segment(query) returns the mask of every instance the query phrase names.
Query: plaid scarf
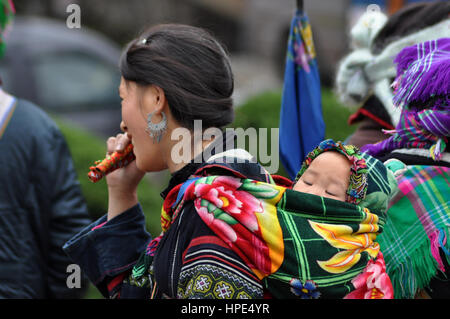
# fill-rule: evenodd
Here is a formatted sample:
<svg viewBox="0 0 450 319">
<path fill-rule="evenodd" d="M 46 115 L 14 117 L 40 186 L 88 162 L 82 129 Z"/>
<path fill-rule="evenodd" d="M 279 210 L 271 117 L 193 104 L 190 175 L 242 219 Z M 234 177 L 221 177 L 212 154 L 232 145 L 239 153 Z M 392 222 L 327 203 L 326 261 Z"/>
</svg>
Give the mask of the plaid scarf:
<svg viewBox="0 0 450 319">
<path fill-rule="evenodd" d="M 440 160 L 448 142 L 448 137 L 450 134 L 450 114 L 449 103 L 443 106 L 438 105 L 431 109 L 427 109 L 419 112 L 415 111 L 403 110 L 400 121 L 395 130 L 382 130 L 386 133 L 394 134 L 391 137 L 377 144 L 369 144 L 362 147 L 361 150 L 373 156 L 381 156 L 396 149 L 403 148 L 414 148 L 429 149 L 431 158 L 436 161 Z"/>
<path fill-rule="evenodd" d="M 396 298 L 414 298 L 418 289 L 426 287 L 431 279 L 435 276 L 437 271 L 444 271 L 444 266 L 439 252 L 441 248 L 450 262 L 450 241 L 448 240 L 450 223 L 450 210 L 449 206 L 450 192 L 450 169 L 446 167 L 418 165 L 407 166 L 394 158 L 384 163 L 395 173 L 400 192 L 389 202 L 388 218 L 382 234 L 377 238 L 379 242 L 385 258 L 387 270 L 393 284 Z"/>
</svg>

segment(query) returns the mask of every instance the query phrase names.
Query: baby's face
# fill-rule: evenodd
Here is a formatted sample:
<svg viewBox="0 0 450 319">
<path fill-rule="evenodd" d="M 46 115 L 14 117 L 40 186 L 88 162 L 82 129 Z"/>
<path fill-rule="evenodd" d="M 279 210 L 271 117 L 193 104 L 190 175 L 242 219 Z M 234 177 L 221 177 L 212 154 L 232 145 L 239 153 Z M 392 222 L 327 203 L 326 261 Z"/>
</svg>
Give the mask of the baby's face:
<svg viewBox="0 0 450 319">
<path fill-rule="evenodd" d="M 344 201 L 346 200 L 346 193 L 349 186 L 350 172 L 351 165 L 348 159 L 342 154 L 332 151 L 328 151 L 321 154 L 312 161 L 310 165 L 294 186 L 293 190 L 330 198 L 337 200 Z"/>
</svg>

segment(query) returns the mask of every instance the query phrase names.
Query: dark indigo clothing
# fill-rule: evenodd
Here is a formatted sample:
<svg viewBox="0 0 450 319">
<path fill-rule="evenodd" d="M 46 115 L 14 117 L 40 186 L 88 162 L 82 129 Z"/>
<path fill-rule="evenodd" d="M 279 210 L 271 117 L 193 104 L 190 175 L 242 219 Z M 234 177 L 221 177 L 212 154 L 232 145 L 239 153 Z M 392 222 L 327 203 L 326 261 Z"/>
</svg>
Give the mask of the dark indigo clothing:
<svg viewBox="0 0 450 319">
<path fill-rule="evenodd" d="M 379 142 L 388 138 L 390 136 L 383 133 L 381 129 L 395 129 L 391 122 L 390 117 L 380 100 L 375 95 L 371 95 L 356 112 L 349 117 L 348 122 L 349 125 L 357 124 L 358 126 L 354 133 L 347 138 L 346 143 L 357 146 L 359 148 L 367 144 L 373 144 Z"/>
<path fill-rule="evenodd" d="M 166 296 L 172 298 L 221 298 L 221 294 L 210 290 L 196 291 L 189 288 L 189 281 L 203 276 L 216 284 L 222 281 L 228 282 L 222 292 L 231 298 L 237 298 L 242 295 L 248 298 L 263 298 L 263 291 L 261 283 L 239 256 L 228 247 L 203 221 L 197 213 L 192 202 L 188 202 L 161 240 L 156 251 L 153 264 L 154 270 L 154 280 L 158 283 L 157 296 L 162 297 Z M 196 169 L 195 175 L 224 175 L 239 176 L 267 182 L 267 175 L 261 172 L 261 166 L 255 163 L 221 163 L 227 160 L 218 160 L 213 168 L 207 168 L 214 163 L 205 163 Z M 218 267 L 216 263 L 226 263 L 229 267 Z M 199 174 L 200 170 L 204 174 Z M 225 276 L 227 280 L 222 280 Z"/>
<path fill-rule="evenodd" d="M 350 116 L 348 121 L 350 125 L 355 124 L 363 120 L 368 118 L 379 125 L 383 129 L 395 129 L 391 121 L 390 117 L 383 104 L 373 93 L 365 100 L 363 104 L 355 113 Z"/>
<path fill-rule="evenodd" d="M 156 253 L 153 264 L 154 270 L 154 280 L 158 283 L 156 297 L 183 298 L 220 298 L 220 291 L 214 295 L 214 288 L 203 291 L 197 291 L 189 288 L 189 282 L 192 278 L 194 283 L 201 276 L 209 278 L 213 285 L 221 281 L 227 282 L 232 288 L 225 289 L 224 294 L 228 293 L 230 298 L 235 298 L 240 293 L 247 293 L 246 298 L 262 298 L 262 285 L 249 268 L 243 263 L 241 258 L 220 240 L 215 234 L 201 219 L 195 210 L 193 203 L 189 202 L 176 219 L 168 231 L 162 238 Z M 240 282 L 246 282 L 250 289 L 245 289 Z M 217 266 L 217 262 L 226 263 L 227 267 Z"/>
<path fill-rule="evenodd" d="M 373 120 L 369 118 L 363 118 L 358 124 L 358 126 L 354 133 L 349 136 L 346 140 L 346 144 L 358 146 L 356 147 L 360 148 L 367 144 L 374 144 L 384 140 L 390 137 L 382 132 L 383 126 L 382 126 Z"/>
<path fill-rule="evenodd" d="M 68 275 L 67 266 L 72 263 L 60 247 L 72 236 L 90 222 L 87 209 L 73 165 L 70 153 L 63 136 L 55 124 L 41 109 L 29 102 L 19 99 L 8 125 L 0 139 L 0 298 L 76 298 L 81 296 L 83 289 L 69 289 L 66 282 Z"/>
<path fill-rule="evenodd" d="M 63 248 L 70 258 L 76 262 L 91 281 L 100 291 L 104 296 L 108 296 L 107 283 L 114 277 L 132 268 L 140 254 L 145 248 L 147 244 L 151 239 L 150 235 L 145 229 L 145 218 L 140 204 L 137 204 L 121 214 L 110 220 L 104 225 L 92 231 L 93 228 L 106 222 L 106 215 L 90 225 L 86 227 L 67 242 Z"/>
</svg>

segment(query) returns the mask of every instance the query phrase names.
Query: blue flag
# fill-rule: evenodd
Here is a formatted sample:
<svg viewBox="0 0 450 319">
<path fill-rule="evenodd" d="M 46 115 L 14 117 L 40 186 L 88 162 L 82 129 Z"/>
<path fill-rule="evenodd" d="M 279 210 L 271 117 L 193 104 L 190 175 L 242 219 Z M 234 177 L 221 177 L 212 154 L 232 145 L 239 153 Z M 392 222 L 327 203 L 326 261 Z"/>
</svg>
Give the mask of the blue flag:
<svg viewBox="0 0 450 319">
<path fill-rule="evenodd" d="M 322 110 L 320 80 L 310 25 L 307 16 L 298 9 L 292 21 L 288 43 L 280 117 L 280 130 L 279 138 L 280 158 L 290 178 L 294 178 L 300 169 L 301 165 L 307 154 L 311 151 L 324 139 L 325 131 L 325 125 L 323 119 Z"/>
</svg>

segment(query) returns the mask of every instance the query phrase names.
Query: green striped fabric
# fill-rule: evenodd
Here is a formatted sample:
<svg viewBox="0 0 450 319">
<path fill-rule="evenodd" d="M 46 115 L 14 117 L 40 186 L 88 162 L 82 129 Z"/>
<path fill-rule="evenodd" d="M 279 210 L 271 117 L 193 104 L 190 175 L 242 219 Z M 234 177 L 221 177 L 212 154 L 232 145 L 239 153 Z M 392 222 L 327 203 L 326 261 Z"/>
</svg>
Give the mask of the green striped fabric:
<svg viewBox="0 0 450 319">
<path fill-rule="evenodd" d="M 280 268 L 273 274 L 264 279 L 264 283 L 274 297 L 279 298 L 296 297 L 292 293 L 292 279 L 297 280 L 304 284 L 310 282 L 309 294 L 313 295 L 314 291 L 320 294 L 320 298 L 342 298 L 355 289 L 351 282 L 355 277 L 363 271 L 371 257 L 367 251 L 362 251 L 358 262 L 347 270 L 333 274 L 321 267 L 317 261 L 327 260 L 345 249 L 339 248 L 332 245 L 312 228 L 310 222 L 316 222 L 322 225 L 334 225 L 338 227 L 351 228 L 349 232 L 355 234 L 370 212 L 356 205 L 322 197 L 298 192 L 287 189 L 277 206 L 278 218 L 282 229 L 285 248 L 284 260 Z M 377 225 L 383 225 L 384 221 L 381 215 Z"/>
<path fill-rule="evenodd" d="M 385 258 L 387 270 L 393 283 L 395 298 L 413 298 L 418 290 L 427 286 L 429 282 L 440 270 L 444 270 L 443 262 L 439 253 L 439 249 L 443 250 L 446 255 L 447 260 L 450 260 L 450 244 L 448 240 L 450 223 L 450 180 L 449 175 L 450 169 L 446 167 L 418 165 L 407 166 L 398 160 L 391 160 L 385 163 L 395 171 L 400 191 L 391 201 L 388 211 L 388 221 L 385 226 L 383 234 L 379 236 L 379 242 Z"/>
</svg>

